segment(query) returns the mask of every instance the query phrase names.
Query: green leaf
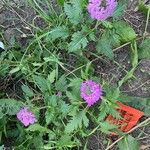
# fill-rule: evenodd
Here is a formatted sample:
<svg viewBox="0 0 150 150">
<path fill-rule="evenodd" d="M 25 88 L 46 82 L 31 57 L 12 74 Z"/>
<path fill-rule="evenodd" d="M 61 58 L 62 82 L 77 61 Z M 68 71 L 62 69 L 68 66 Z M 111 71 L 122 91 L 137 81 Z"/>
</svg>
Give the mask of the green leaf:
<svg viewBox="0 0 150 150">
<path fill-rule="evenodd" d="M 57 2 L 59 5 L 63 5 L 65 1 L 66 0 L 57 0 Z"/>
<path fill-rule="evenodd" d="M 0 64 L 0 76 L 5 76 L 7 74 L 9 67 L 9 65 L 5 63 L 6 64 Z"/>
<path fill-rule="evenodd" d="M 134 76 L 134 72 L 136 68 L 135 66 L 134 68 L 133 68 L 128 72 L 127 73 L 118 83 L 119 87 L 120 87 L 126 82 Z"/>
<path fill-rule="evenodd" d="M 66 91 L 67 87 L 67 83 L 66 79 L 64 75 L 63 74 L 55 84 L 56 90 L 59 91 L 63 91 L 61 92 Z"/>
<path fill-rule="evenodd" d="M 116 32 L 120 37 L 120 40 L 123 42 L 128 42 L 134 40 L 136 38 L 136 34 L 132 27 L 127 23 L 123 21 L 118 21 L 113 23 L 113 27 L 115 28 Z"/>
<path fill-rule="evenodd" d="M 72 137 L 67 134 L 63 135 L 62 135 L 60 139 L 57 141 L 57 146 L 60 148 L 64 147 L 62 148 L 67 147 L 71 147 L 75 144 L 71 139 Z"/>
<path fill-rule="evenodd" d="M 146 116 L 150 116 L 150 106 L 146 106 L 144 109 L 144 115 Z"/>
<path fill-rule="evenodd" d="M 76 25 L 81 22 L 83 17 L 82 12 L 82 1 L 80 0 L 72 0 L 69 2 L 65 2 L 64 5 L 64 10 L 67 16 L 72 24 Z"/>
<path fill-rule="evenodd" d="M 45 114 L 46 123 L 47 125 L 51 123 L 53 120 L 54 122 L 55 116 L 54 112 L 48 109 Z"/>
<path fill-rule="evenodd" d="M 117 128 L 117 126 L 113 124 L 108 123 L 110 122 L 104 121 L 102 122 L 100 122 L 101 131 L 104 133 L 108 134 L 111 133 L 112 130 Z"/>
<path fill-rule="evenodd" d="M 112 130 L 117 128 L 116 125 L 112 124 L 108 123 L 110 122 L 104 121 L 102 122 L 100 122 L 101 131 L 107 134 L 109 134 L 111 131 Z"/>
<path fill-rule="evenodd" d="M 34 75 L 33 78 L 36 84 L 40 89 L 42 92 L 48 91 L 50 88 L 50 83 L 48 83 L 46 79 L 44 77 L 40 76 L 38 76 Z"/>
<path fill-rule="evenodd" d="M 77 98 L 75 94 L 74 96 L 71 92 L 66 91 L 66 94 L 69 99 L 69 100 L 74 101 L 78 101 L 78 96 Z"/>
<path fill-rule="evenodd" d="M 56 70 L 53 70 L 50 74 L 49 76 L 48 74 L 48 80 L 51 82 L 49 83 L 53 83 L 55 81 L 56 75 Z"/>
<path fill-rule="evenodd" d="M 139 47 L 138 54 L 140 59 L 149 58 L 150 58 L 150 38 L 148 38 L 144 40 Z"/>
<path fill-rule="evenodd" d="M 137 140 L 133 137 L 130 135 L 126 136 L 122 139 L 122 140 L 118 142 L 118 146 L 120 150 L 139 150 L 140 148 L 139 149 L 139 144 Z"/>
<path fill-rule="evenodd" d="M 21 102 L 13 99 L 0 99 L 0 109 L 1 107 L 0 112 L 2 117 L 2 112 L 5 116 L 6 114 L 11 115 L 16 115 L 16 114 L 20 109 L 23 105 Z"/>
<path fill-rule="evenodd" d="M 77 32 L 75 32 L 72 36 L 72 40 L 69 44 L 68 46 L 69 50 L 69 52 L 75 52 L 80 51 L 80 50 L 85 48 L 87 45 L 88 41 L 85 35 L 84 35 L 79 31 Z"/>
<path fill-rule="evenodd" d="M 86 127 L 89 125 L 89 120 L 86 115 L 85 112 L 86 111 L 81 111 L 79 112 L 74 116 L 72 118 L 69 122 L 65 128 L 65 132 L 68 133 L 74 132 L 72 131 L 79 129 L 77 128 L 82 128 L 84 124 L 85 128 Z"/>
<path fill-rule="evenodd" d="M 138 7 L 139 11 L 143 12 L 145 16 L 146 14 L 146 17 L 149 9 L 150 9 L 150 5 L 146 5 L 145 2 L 146 1 L 140 0 L 139 2 L 139 6 Z"/>
<path fill-rule="evenodd" d="M 80 86 L 83 81 L 81 78 L 75 78 L 70 80 L 70 84 L 67 86 L 72 87 L 76 87 Z"/>
<path fill-rule="evenodd" d="M 64 39 L 68 37 L 69 35 L 69 30 L 64 26 L 60 26 L 56 27 L 50 31 L 50 36 L 52 39 L 53 40 L 58 39 L 56 38 L 60 38 Z"/>
<path fill-rule="evenodd" d="M 26 85 L 22 85 L 21 87 L 23 91 L 25 94 L 26 95 L 29 97 L 35 96 L 34 95 L 34 94 L 32 90 Z"/>
<path fill-rule="evenodd" d="M 125 9 L 128 3 L 128 0 L 119 0 L 118 3 L 117 7 L 112 16 L 112 17 L 117 18 L 123 15 Z"/>
<path fill-rule="evenodd" d="M 35 124 L 31 125 L 25 130 L 33 132 L 37 131 L 41 133 L 49 133 L 51 131 L 49 129 L 38 124 Z"/>
<path fill-rule="evenodd" d="M 106 33 L 104 33 L 98 42 L 97 47 L 96 45 L 96 49 L 99 53 L 103 54 L 111 59 L 113 59 L 114 55 L 112 49 L 111 41 L 107 38 Z"/>
<path fill-rule="evenodd" d="M 18 66 L 14 68 L 8 73 L 13 74 L 17 72 L 20 71 L 20 67 Z"/>
<path fill-rule="evenodd" d="M 131 56 L 132 67 L 136 67 L 138 64 L 138 55 L 137 44 L 135 40 L 131 43 L 131 51 L 130 56 L 131 54 L 130 58 Z"/>
<path fill-rule="evenodd" d="M 71 107 L 68 103 L 67 105 L 64 101 L 62 101 L 60 107 L 60 111 L 64 117 L 65 116 L 68 115 L 69 112 Z"/>
</svg>

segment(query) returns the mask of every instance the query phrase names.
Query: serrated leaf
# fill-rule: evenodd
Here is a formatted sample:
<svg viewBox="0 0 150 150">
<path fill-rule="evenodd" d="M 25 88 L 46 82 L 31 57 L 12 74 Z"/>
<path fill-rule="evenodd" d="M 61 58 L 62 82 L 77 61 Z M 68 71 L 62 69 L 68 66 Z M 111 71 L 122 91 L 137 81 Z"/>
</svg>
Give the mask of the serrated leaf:
<svg viewBox="0 0 150 150">
<path fill-rule="evenodd" d="M 56 74 L 56 70 L 53 70 L 50 74 L 49 76 L 48 74 L 48 80 L 51 82 L 49 83 L 53 83 L 55 80 Z"/>
<path fill-rule="evenodd" d="M 138 54 L 139 58 L 142 59 L 146 58 L 150 58 L 150 38 L 148 38 L 144 40 L 139 47 Z"/>
<path fill-rule="evenodd" d="M 80 84 L 84 81 L 80 78 L 75 78 L 70 80 L 70 85 L 69 83 L 68 87 L 74 87 L 72 86 L 76 87 L 81 85 Z"/>
<path fill-rule="evenodd" d="M 79 31 L 77 32 L 75 32 L 72 36 L 72 40 L 69 44 L 68 46 L 69 50 L 69 52 L 75 52 L 80 51 L 80 50 L 85 48 L 87 45 L 88 41 L 85 35 L 84 35 Z"/>
<path fill-rule="evenodd" d="M 59 91 L 63 91 L 61 92 L 66 91 L 67 87 L 67 83 L 66 79 L 64 75 L 63 74 L 55 84 L 56 90 Z"/>
<path fill-rule="evenodd" d="M 45 114 L 46 123 L 47 125 L 51 123 L 53 120 L 54 122 L 55 116 L 55 115 L 53 111 L 47 110 Z"/>
<path fill-rule="evenodd" d="M 50 31 L 50 35 L 48 36 L 50 36 L 52 40 L 54 40 L 58 38 L 60 38 L 64 39 L 68 37 L 69 35 L 69 30 L 64 26 L 59 26 L 57 27 L 56 27 Z"/>
<path fill-rule="evenodd" d="M 103 54 L 111 59 L 113 59 L 114 55 L 112 49 L 111 41 L 108 40 L 106 35 L 104 33 L 103 35 L 98 42 L 97 47 L 96 45 L 96 49 L 99 53 Z"/>
<path fill-rule="evenodd" d="M 123 15 L 125 9 L 128 3 L 127 1 L 129 0 L 119 0 L 118 3 L 117 7 L 112 16 L 112 17 L 117 18 Z"/>
<path fill-rule="evenodd" d="M 35 75 L 34 74 L 33 78 L 36 84 L 40 89 L 42 92 L 48 91 L 50 88 L 50 83 L 48 83 L 46 79 L 44 77 Z"/>
<path fill-rule="evenodd" d="M 65 128 L 65 132 L 68 133 L 74 132 L 72 131 L 79 129 L 77 128 L 82 128 L 83 124 L 86 128 L 88 126 L 89 122 L 89 120 L 86 116 L 85 111 L 81 111 L 79 112 L 74 116 L 72 118 L 69 122 Z"/>
<path fill-rule="evenodd" d="M 116 129 L 116 126 L 113 124 L 108 123 L 110 122 L 104 121 L 102 122 L 100 122 L 101 131 L 107 134 L 111 132 L 111 130 Z"/>
<path fill-rule="evenodd" d="M 83 1 L 77 0 L 72 0 L 69 2 L 65 2 L 64 5 L 64 10 L 71 23 L 74 23 L 72 24 L 76 25 L 81 22 L 83 16 L 82 15 L 82 3 L 81 2 Z"/>
<path fill-rule="evenodd" d="M 49 129 L 38 124 L 35 124 L 31 125 L 25 130 L 33 132 L 37 131 L 41 133 L 49 133 L 51 131 Z"/>
<path fill-rule="evenodd" d="M 67 115 L 69 113 L 70 109 L 71 108 L 69 104 L 66 104 L 63 100 L 61 103 L 60 109 L 60 113 L 61 111 L 62 115 Z"/>
<path fill-rule="evenodd" d="M 57 141 L 57 146 L 60 147 L 71 147 L 74 143 L 71 139 L 72 137 L 66 134 L 64 135 L 60 136 L 62 137 Z"/>
<path fill-rule="evenodd" d="M 69 99 L 69 100 L 74 101 L 78 101 L 78 97 L 77 99 L 76 95 L 74 95 L 70 92 L 67 91 L 66 94 Z"/>
<path fill-rule="evenodd" d="M 23 105 L 21 102 L 13 99 L 0 99 L 0 103 L 1 113 L 2 111 L 4 115 L 5 114 L 6 116 L 6 114 L 11 115 L 16 115 L 16 114 L 20 109 Z"/>
<path fill-rule="evenodd" d="M 26 85 L 22 85 L 21 87 L 24 93 L 29 97 L 35 96 L 34 95 L 34 94 L 32 90 Z"/>
<path fill-rule="evenodd" d="M 136 38 L 136 34 L 132 27 L 127 23 L 123 21 L 118 21 L 113 23 L 113 27 L 114 27 L 116 31 L 115 32 L 120 36 L 120 40 L 123 42 L 128 42 L 134 40 Z"/>
</svg>

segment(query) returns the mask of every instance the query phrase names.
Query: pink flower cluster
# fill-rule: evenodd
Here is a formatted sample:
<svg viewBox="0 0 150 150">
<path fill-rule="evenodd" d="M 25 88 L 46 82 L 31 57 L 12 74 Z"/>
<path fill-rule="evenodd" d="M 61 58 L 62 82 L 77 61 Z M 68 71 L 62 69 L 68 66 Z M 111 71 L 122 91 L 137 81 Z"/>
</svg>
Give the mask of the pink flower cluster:
<svg viewBox="0 0 150 150">
<path fill-rule="evenodd" d="M 89 0 L 89 3 L 87 8 L 89 13 L 93 19 L 101 20 L 105 20 L 109 17 L 112 16 L 113 13 L 116 8 L 117 4 L 117 1 L 115 0 Z M 102 3 L 105 3 L 105 6 L 102 6 Z"/>
<path fill-rule="evenodd" d="M 29 126 L 27 125 L 33 124 L 37 121 L 34 114 L 31 112 L 25 107 L 21 109 L 17 114 L 18 121 L 19 119 L 24 125 L 25 126 Z"/>
<path fill-rule="evenodd" d="M 89 107 L 90 106 L 92 105 L 102 98 L 102 87 L 98 84 L 95 82 L 91 80 L 86 80 L 86 81 L 82 83 L 80 88 L 81 96 L 87 103 Z"/>
</svg>

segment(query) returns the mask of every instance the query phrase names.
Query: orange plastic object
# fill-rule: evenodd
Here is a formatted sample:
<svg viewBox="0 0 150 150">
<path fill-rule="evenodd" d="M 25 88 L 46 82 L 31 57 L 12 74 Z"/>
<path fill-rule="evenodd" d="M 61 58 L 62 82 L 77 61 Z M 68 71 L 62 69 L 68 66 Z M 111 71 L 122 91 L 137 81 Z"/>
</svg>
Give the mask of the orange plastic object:
<svg viewBox="0 0 150 150">
<path fill-rule="evenodd" d="M 144 113 L 136 109 L 129 106 L 125 105 L 120 102 L 117 101 L 117 103 L 119 107 L 117 110 L 120 114 L 122 118 L 121 119 L 117 119 L 115 118 L 111 115 L 110 115 L 105 119 L 108 121 L 109 121 L 114 124 L 118 125 L 120 130 L 124 132 L 127 132 L 136 125 L 138 121 L 144 114 Z"/>
</svg>

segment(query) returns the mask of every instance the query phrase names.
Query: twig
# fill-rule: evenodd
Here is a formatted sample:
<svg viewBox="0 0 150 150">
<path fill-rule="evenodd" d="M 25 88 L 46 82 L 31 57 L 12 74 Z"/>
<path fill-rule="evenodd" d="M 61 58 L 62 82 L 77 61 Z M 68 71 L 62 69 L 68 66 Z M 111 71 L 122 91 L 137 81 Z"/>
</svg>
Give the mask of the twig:
<svg viewBox="0 0 150 150">
<path fill-rule="evenodd" d="M 132 132 L 138 128 L 142 126 L 146 123 L 150 121 L 150 117 L 148 118 L 133 128 L 129 131 L 126 133 L 128 134 Z M 114 142 L 108 147 L 104 150 L 109 150 L 110 149 L 116 144 L 120 141 L 126 136 L 124 135 L 122 136 Z"/>
</svg>

